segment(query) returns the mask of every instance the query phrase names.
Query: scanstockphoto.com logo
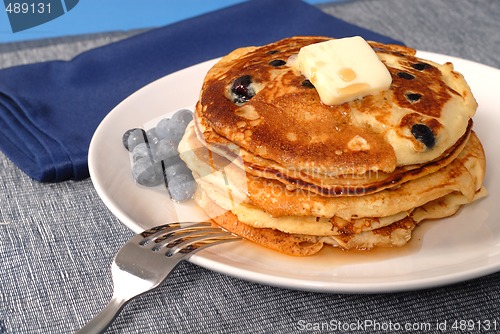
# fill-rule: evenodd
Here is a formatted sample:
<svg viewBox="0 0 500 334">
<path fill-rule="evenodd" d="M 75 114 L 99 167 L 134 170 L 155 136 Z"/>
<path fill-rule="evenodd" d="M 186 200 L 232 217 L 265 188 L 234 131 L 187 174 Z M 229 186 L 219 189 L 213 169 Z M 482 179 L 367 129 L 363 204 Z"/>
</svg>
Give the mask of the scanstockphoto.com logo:
<svg viewBox="0 0 500 334">
<path fill-rule="evenodd" d="M 20 0 L 16 1 L 8 0 L 4 0 L 5 10 L 9 20 L 12 31 L 14 33 L 35 27 L 48 22 L 61 16 L 72 9 L 78 4 L 79 0 Z"/>
</svg>

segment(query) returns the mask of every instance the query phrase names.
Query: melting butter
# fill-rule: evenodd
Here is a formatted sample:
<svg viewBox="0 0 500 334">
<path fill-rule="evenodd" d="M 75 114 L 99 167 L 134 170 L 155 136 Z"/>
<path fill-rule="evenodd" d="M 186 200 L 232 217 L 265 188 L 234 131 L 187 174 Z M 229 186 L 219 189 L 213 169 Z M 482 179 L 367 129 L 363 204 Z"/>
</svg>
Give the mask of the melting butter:
<svg viewBox="0 0 500 334">
<path fill-rule="evenodd" d="M 324 42 L 312 44 L 302 48 L 293 64 L 315 87 L 323 103 L 327 105 L 335 105 L 361 98 L 388 89 L 392 83 L 392 79 L 388 70 L 368 43 L 362 37 L 356 36 L 347 38 L 335 39 Z"/>
<path fill-rule="evenodd" d="M 356 72 L 350 68 L 343 68 L 338 71 L 339 78 L 340 77 L 343 81 L 348 82 L 353 81 L 356 77 Z"/>
</svg>

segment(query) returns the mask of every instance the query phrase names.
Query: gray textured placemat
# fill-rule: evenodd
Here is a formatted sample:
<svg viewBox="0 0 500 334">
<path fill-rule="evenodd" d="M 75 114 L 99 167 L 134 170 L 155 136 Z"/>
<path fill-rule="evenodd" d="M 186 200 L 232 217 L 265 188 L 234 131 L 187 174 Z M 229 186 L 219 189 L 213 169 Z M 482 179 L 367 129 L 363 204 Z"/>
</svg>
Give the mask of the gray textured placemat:
<svg viewBox="0 0 500 334">
<path fill-rule="evenodd" d="M 133 234 L 115 218 L 102 203 L 89 180 L 48 184 L 33 182 L 0 153 L 0 329 L 0 333 L 72 333 L 100 310 L 111 296 L 112 289 L 109 265 L 117 249 Z M 350 333 L 373 333 L 372 327 L 362 326 L 369 323 L 432 326 L 416 333 L 439 333 L 435 323 L 447 321 L 448 332 L 463 333 L 470 331 L 450 330 L 455 320 L 496 321 L 500 331 L 500 273 L 449 286 L 425 290 L 386 294 L 360 295 L 325 294 L 288 290 L 247 282 L 184 263 L 174 271 L 167 284 L 128 305 L 110 329 L 109 333 L 305 333 L 336 332 L 337 322 L 355 324 Z M 359 1 L 321 7 L 336 16 L 400 40 L 417 49 L 454 55 L 500 68 L 500 47 L 499 34 L 500 0 L 379 0 Z M 52 59 L 68 59 L 87 49 L 125 37 L 136 32 L 114 33 L 30 42 L 0 46 L 0 67 Z"/>
</svg>

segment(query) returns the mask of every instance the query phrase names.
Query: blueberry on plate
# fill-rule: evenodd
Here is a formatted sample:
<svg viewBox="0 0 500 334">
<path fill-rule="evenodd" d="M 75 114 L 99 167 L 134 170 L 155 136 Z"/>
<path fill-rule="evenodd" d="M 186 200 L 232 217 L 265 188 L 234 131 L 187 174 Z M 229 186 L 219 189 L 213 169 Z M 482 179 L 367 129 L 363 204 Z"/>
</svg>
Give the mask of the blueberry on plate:
<svg viewBox="0 0 500 334">
<path fill-rule="evenodd" d="M 139 128 L 133 128 L 128 130 L 123 134 L 122 139 L 123 144 L 125 148 L 131 152 L 138 144 L 147 142 L 147 138 L 146 133 L 143 129 Z"/>
<path fill-rule="evenodd" d="M 172 120 L 181 121 L 184 125 L 184 129 L 193 119 L 193 113 L 191 110 L 187 109 L 181 109 L 177 111 L 172 115 Z"/>
<path fill-rule="evenodd" d="M 191 171 L 190 170 L 184 162 L 180 158 L 176 163 L 169 165 L 165 165 L 165 171 L 164 171 L 166 179 L 167 179 L 167 183 L 170 184 L 170 180 L 174 178 L 176 176 L 182 174 L 190 175 L 192 177 Z"/>
<path fill-rule="evenodd" d="M 177 174 L 170 178 L 168 185 L 168 189 L 172 200 L 179 202 L 186 201 L 192 197 L 196 189 L 196 183 L 191 175 L 185 174 Z"/>
<path fill-rule="evenodd" d="M 138 143 L 133 149 L 131 153 L 133 163 L 134 162 L 144 158 L 150 159 L 150 154 L 151 154 L 149 146 L 147 143 Z"/>
<path fill-rule="evenodd" d="M 164 160 L 169 160 L 174 158 L 179 155 L 177 149 L 178 145 L 177 144 L 167 139 L 162 139 L 157 143 L 154 156 L 154 160 L 158 162 Z"/>
<path fill-rule="evenodd" d="M 184 133 L 185 129 L 185 125 L 183 121 L 179 119 L 165 118 L 158 123 L 156 127 L 156 133 L 159 139 L 166 139 L 171 141 L 174 143 L 179 143 Z"/>
<path fill-rule="evenodd" d="M 160 163 L 154 163 L 151 159 L 147 158 L 143 158 L 138 160 L 133 163 L 132 168 L 132 174 L 137 183 L 149 187 L 157 186 L 164 182 L 162 168 Z"/>
</svg>

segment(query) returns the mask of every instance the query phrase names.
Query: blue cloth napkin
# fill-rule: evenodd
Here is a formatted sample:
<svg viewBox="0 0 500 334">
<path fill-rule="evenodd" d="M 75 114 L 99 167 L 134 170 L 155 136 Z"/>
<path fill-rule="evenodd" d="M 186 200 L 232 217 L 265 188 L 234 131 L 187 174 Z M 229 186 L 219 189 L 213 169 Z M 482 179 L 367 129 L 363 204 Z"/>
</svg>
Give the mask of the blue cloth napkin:
<svg viewBox="0 0 500 334">
<path fill-rule="evenodd" d="M 44 182 L 56 182 L 69 179 L 78 180 L 89 177 L 87 162 L 88 148 L 92 135 L 102 119 L 121 101 L 143 86 L 163 76 L 191 65 L 223 55 L 238 47 L 263 44 L 294 35 L 321 35 L 333 37 L 360 35 L 366 39 L 389 43 L 399 43 L 397 41 L 338 19 L 324 13 L 320 9 L 297 0 L 253 0 L 171 25 L 152 30 L 118 42 L 84 52 L 70 61 L 52 61 L 8 68 L 0 71 L 0 148 L 8 158 L 33 179 Z"/>
</svg>

